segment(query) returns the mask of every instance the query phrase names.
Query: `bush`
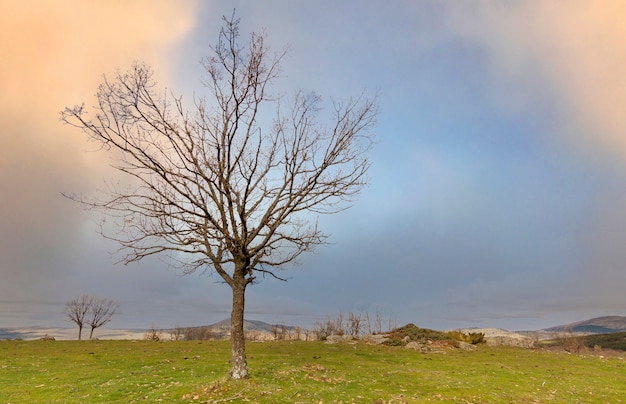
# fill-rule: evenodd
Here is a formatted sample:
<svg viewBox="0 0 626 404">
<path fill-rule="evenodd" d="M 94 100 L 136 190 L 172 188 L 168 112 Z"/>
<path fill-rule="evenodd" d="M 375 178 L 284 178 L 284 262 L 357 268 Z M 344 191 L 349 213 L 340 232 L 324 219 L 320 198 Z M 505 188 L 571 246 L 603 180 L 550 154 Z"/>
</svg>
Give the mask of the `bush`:
<svg viewBox="0 0 626 404">
<path fill-rule="evenodd" d="M 422 342 L 431 341 L 435 341 L 452 340 L 446 333 L 439 331 L 424 328 L 420 328 L 413 324 L 410 323 L 402 327 L 392 330 L 389 335 L 389 340 L 385 344 L 394 346 L 403 345 L 410 341 Z"/>
<path fill-rule="evenodd" d="M 458 331 L 450 331 L 446 333 L 452 340 L 464 342 L 472 344 L 478 344 L 484 342 L 484 333 L 470 333 L 466 334 L 462 332 L 457 330 Z"/>
<path fill-rule="evenodd" d="M 600 334 L 590 335 L 581 337 L 582 343 L 586 346 L 590 348 L 595 348 L 595 346 L 599 346 L 603 349 L 618 350 L 626 351 L 626 332 L 618 332 L 620 333 Z"/>
<path fill-rule="evenodd" d="M 470 341 L 471 344 L 476 344 L 483 343 L 485 342 L 484 337 L 484 333 L 469 333 Z"/>
<path fill-rule="evenodd" d="M 162 334 L 160 330 L 155 326 L 151 326 L 151 327 L 144 335 L 144 340 L 155 341 L 161 341 L 162 337 Z"/>
<path fill-rule="evenodd" d="M 389 335 L 389 340 L 385 343 L 386 345 L 397 346 L 404 345 L 411 341 L 419 342 L 436 341 L 460 341 L 472 344 L 484 343 L 484 333 L 472 333 L 466 334 L 460 331 L 450 331 L 446 332 L 423 328 L 419 328 L 415 324 L 410 323 L 402 327 L 392 330 Z"/>
</svg>

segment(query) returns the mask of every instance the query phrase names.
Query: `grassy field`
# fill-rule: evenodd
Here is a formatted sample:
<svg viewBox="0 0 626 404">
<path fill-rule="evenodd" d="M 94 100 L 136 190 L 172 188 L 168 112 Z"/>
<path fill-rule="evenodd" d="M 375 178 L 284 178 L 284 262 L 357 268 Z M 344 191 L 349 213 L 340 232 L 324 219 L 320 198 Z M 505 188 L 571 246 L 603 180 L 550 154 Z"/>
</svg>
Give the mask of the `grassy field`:
<svg viewBox="0 0 626 404">
<path fill-rule="evenodd" d="M 326 344 L 322 342 L 283 342 L 249 343 L 248 350 L 251 378 L 243 381 L 230 381 L 223 376 L 228 372 L 229 344 L 223 341 L 180 341 L 174 342 L 126 341 L 0 341 L 0 403 L 122 403 L 145 402 L 233 403 L 241 402 L 278 403 L 410 403 L 433 402 L 480 403 L 626 403 L 626 361 L 621 356 L 577 355 L 540 350 L 480 346 L 474 352 L 450 349 L 425 354 L 397 347 L 356 344 Z"/>
</svg>

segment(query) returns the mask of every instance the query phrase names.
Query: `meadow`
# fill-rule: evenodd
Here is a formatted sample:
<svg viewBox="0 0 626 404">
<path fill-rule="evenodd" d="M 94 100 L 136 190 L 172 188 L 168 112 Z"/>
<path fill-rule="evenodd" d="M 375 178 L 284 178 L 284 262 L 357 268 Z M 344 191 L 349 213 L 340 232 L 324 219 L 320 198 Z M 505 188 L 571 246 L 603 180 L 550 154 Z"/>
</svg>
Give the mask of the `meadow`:
<svg viewBox="0 0 626 404">
<path fill-rule="evenodd" d="M 149 402 L 182 403 L 235 403 L 239 402 L 280 403 L 406 403 L 438 402 L 475 403 L 626 403 L 626 363 L 623 356 L 598 353 L 574 354 L 553 350 L 479 346 L 473 352 L 448 347 L 437 352 L 421 353 L 400 347 L 343 343 L 284 341 L 247 343 L 251 378 L 241 381 L 226 379 L 230 350 L 228 341 L 166 341 L 97 340 L 93 341 L 0 341 L 0 403 L 126 403 Z"/>
</svg>

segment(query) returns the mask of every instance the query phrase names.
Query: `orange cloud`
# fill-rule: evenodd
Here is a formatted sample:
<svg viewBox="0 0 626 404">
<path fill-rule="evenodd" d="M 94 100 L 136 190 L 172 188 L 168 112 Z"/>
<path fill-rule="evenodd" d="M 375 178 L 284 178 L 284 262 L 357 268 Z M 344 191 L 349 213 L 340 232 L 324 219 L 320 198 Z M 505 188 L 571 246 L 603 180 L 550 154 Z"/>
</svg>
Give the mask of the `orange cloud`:
<svg viewBox="0 0 626 404">
<path fill-rule="evenodd" d="M 146 0 L 104 2 L 62 1 L 15 2 L 6 4 L 0 17 L 0 52 L 4 60 L 0 65 L 0 123 L 3 132 L 0 142 L 0 160 L 4 168 L 13 162 L 27 158 L 38 152 L 47 155 L 46 160 L 58 158 L 61 163 L 74 153 L 82 153 L 85 145 L 58 122 L 58 113 L 65 107 L 85 101 L 89 104 L 104 73 L 111 73 L 117 67 L 126 68 L 135 60 L 144 60 L 153 66 L 163 79 L 174 66 L 172 61 L 177 59 L 175 45 L 193 28 L 195 4 L 191 2 L 155 2 Z M 20 131 L 20 137 L 13 134 Z"/>
<path fill-rule="evenodd" d="M 76 220 L 76 207 L 59 197 L 62 191 L 70 192 L 101 187 L 102 176 L 98 174 L 108 158 L 98 153 L 84 153 L 91 148 L 79 131 L 60 124 L 59 113 L 64 107 L 85 102 L 90 105 L 103 73 L 112 73 L 116 67 L 126 68 L 135 60 L 143 60 L 154 66 L 159 78 L 167 82 L 169 72 L 174 70 L 178 45 L 195 24 L 195 2 L 135 0 L 131 1 L 112 0 L 99 2 L 63 0 L 59 1 L 22 1 L 4 2 L 0 20 L 0 127 L 0 199 L 2 203 L 0 214 L 0 227 L 5 235 L 1 255 L 5 257 L 19 257 L 28 255 L 28 248 L 37 249 L 34 240 L 63 240 L 63 231 L 70 233 L 76 230 L 68 226 L 67 220 Z M 53 235 L 48 238 L 37 235 Z M 19 255 L 20 248 L 26 251 Z"/>
<path fill-rule="evenodd" d="M 92 94 L 103 73 L 112 71 L 116 66 L 128 66 L 133 60 L 140 59 L 158 66 L 158 72 L 167 73 L 176 57 L 171 57 L 175 52 L 174 45 L 183 38 L 193 25 L 194 4 L 190 2 L 155 2 L 147 0 L 115 1 L 103 2 L 61 1 L 14 2 L 3 9 L 0 26 L 0 37 L 4 38 L 0 45 L 3 61 L 0 71 L 2 90 L 0 105 L 17 109 L 48 106 L 55 102 L 55 109 L 65 101 L 80 99 Z"/>
<path fill-rule="evenodd" d="M 533 103 L 536 108 L 538 94 L 551 93 L 563 109 L 563 115 L 558 122 L 562 131 L 583 149 L 600 149 L 619 153 L 622 160 L 626 161 L 626 114 L 623 109 L 626 104 L 626 26 L 622 21 L 626 11 L 626 3 L 619 1 L 558 0 L 554 1 L 519 1 L 513 2 L 483 1 L 478 8 L 475 3 L 462 10 L 451 10 L 452 25 L 463 36 L 474 39 L 486 48 L 494 67 L 494 74 L 506 99 L 516 106 Z"/>
</svg>

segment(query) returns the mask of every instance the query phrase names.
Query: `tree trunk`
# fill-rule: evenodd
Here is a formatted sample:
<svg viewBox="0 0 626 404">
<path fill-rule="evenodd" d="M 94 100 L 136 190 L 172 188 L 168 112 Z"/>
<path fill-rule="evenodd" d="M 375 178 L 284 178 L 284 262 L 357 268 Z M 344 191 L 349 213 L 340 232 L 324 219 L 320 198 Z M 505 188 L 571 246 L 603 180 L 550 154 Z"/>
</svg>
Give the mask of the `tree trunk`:
<svg viewBox="0 0 626 404">
<path fill-rule="evenodd" d="M 81 340 L 82 332 L 82 325 L 79 325 L 78 341 L 79 340 Z"/>
<path fill-rule="evenodd" d="M 91 341 L 95 327 L 92 327 L 90 333 L 89 338 Z"/>
<path fill-rule="evenodd" d="M 231 335 L 232 367 L 229 375 L 234 379 L 242 379 L 248 377 L 248 370 L 245 346 L 244 321 L 245 299 L 245 291 L 246 285 L 243 281 L 232 284 L 233 299 L 231 317 Z"/>
</svg>

